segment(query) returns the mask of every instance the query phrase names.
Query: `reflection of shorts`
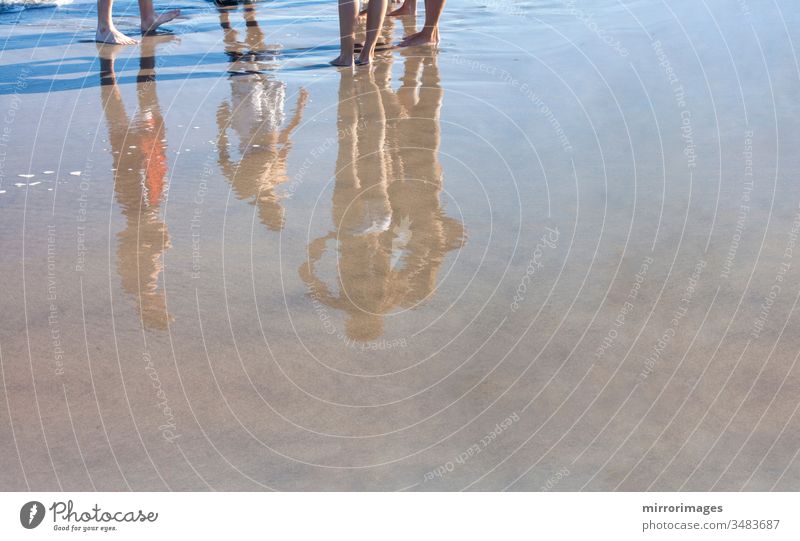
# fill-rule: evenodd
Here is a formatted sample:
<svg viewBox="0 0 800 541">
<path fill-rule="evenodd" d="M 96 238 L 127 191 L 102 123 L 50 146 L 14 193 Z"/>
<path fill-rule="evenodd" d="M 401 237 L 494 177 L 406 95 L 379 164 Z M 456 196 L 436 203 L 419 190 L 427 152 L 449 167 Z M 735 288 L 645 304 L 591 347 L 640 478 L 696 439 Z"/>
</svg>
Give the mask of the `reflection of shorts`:
<svg viewBox="0 0 800 541">
<path fill-rule="evenodd" d="M 245 76 L 239 76 L 231 78 L 231 100 L 233 109 L 230 124 L 240 137 L 248 139 L 258 131 L 265 133 L 278 131 L 285 118 L 285 96 L 286 84 L 263 74 L 259 74 L 253 77 Z"/>
</svg>

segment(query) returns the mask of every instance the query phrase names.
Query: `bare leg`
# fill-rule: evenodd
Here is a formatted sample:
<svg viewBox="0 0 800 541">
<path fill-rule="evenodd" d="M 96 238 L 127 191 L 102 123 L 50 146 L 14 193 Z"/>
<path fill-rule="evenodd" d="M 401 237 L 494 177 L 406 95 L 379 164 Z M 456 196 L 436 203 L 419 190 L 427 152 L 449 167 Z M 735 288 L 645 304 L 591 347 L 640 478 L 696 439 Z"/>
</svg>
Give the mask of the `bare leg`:
<svg viewBox="0 0 800 541">
<path fill-rule="evenodd" d="M 351 66 L 353 62 L 355 38 L 355 26 L 357 21 L 358 7 L 358 0 L 339 0 L 338 6 L 339 12 L 340 39 L 341 49 L 340 55 L 335 59 L 330 62 L 335 66 Z"/>
<path fill-rule="evenodd" d="M 379 35 L 375 47 L 375 51 L 379 51 L 391 49 L 393 48 L 392 42 L 393 30 L 393 19 L 383 20 L 390 24 L 384 24 L 379 30 Z M 356 53 L 360 53 L 364 47 L 364 43 L 360 43 L 356 42 L 354 49 Z"/>
<path fill-rule="evenodd" d="M 174 19 L 180 15 L 180 10 L 177 9 L 158 14 L 154 10 L 152 0 L 139 0 L 139 6 L 141 22 L 141 27 L 142 33 L 146 35 L 155 31 L 160 26 Z"/>
<path fill-rule="evenodd" d="M 359 64 L 368 64 L 372 61 L 378 37 L 382 27 L 387 8 L 387 0 L 370 0 L 368 8 L 366 40 L 357 62 Z"/>
<path fill-rule="evenodd" d="M 398 44 L 402 47 L 435 44 L 439 42 L 438 22 L 445 4 L 445 0 L 425 0 L 425 21 L 423 29 L 421 31 L 406 37 Z"/>
<path fill-rule="evenodd" d="M 124 45 L 129 45 L 136 44 L 137 41 L 125 35 L 116 29 L 113 23 L 111 15 L 112 7 L 112 0 L 98 0 L 98 20 L 95 41 L 102 43 Z"/>
<path fill-rule="evenodd" d="M 365 7 L 360 10 L 358 14 L 359 18 L 367 15 L 369 9 Z M 388 0 L 386 9 L 387 11 L 387 15 L 388 15 L 393 3 L 398 0 Z"/>
<path fill-rule="evenodd" d="M 416 8 L 417 0 L 405 0 L 403 4 L 397 9 L 393 11 L 388 14 L 390 16 L 397 16 L 416 15 Z"/>
</svg>

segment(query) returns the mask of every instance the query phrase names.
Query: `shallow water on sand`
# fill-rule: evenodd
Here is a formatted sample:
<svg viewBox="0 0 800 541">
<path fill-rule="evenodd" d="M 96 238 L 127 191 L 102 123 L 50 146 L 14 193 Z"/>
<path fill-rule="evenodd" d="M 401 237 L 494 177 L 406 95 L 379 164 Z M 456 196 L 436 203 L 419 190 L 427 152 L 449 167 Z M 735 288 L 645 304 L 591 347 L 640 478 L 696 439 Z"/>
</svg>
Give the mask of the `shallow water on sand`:
<svg viewBox="0 0 800 541">
<path fill-rule="evenodd" d="M 797 339 L 798 270 L 792 260 L 798 229 L 798 64 L 794 49 L 800 13 L 792 1 L 751 8 L 746 2 L 451 2 L 444 13 L 441 47 L 380 52 L 372 69 L 338 70 L 326 65 L 337 53 L 336 3 L 275 1 L 217 11 L 210 3 L 186 2 L 172 32 L 124 49 L 92 44 L 94 9 L 87 4 L 1 15 L 0 231 L 3 323 L 0 332 L 3 389 L 0 487 L 6 490 L 116 489 L 554 490 L 795 490 L 800 486 Z M 387 20 L 382 41 L 395 42 L 423 22 Z M 136 27 L 134 4 L 118 3 L 122 31 Z"/>
</svg>

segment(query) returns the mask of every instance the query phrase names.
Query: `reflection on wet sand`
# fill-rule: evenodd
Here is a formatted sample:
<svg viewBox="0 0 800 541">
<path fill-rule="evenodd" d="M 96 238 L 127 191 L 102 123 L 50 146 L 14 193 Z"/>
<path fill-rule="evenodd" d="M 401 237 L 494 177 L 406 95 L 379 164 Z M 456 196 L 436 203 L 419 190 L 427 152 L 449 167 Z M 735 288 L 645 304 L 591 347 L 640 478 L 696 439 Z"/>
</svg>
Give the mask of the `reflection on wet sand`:
<svg viewBox="0 0 800 541">
<path fill-rule="evenodd" d="M 230 100 L 223 101 L 217 109 L 218 141 L 218 162 L 222 172 L 230 183 L 236 196 L 257 206 L 261 222 L 273 231 L 282 230 L 284 223 L 284 209 L 274 188 L 287 180 L 287 161 L 291 146 L 290 136 L 299 124 L 308 98 L 307 91 L 300 89 L 293 116 L 284 129 L 286 84 L 276 79 L 265 71 L 275 68 L 271 65 L 277 53 L 277 47 L 267 47 L 264 42 L 264 35 L 256 19 L 256 13 L 254 4 L 245 4 L 242 8 L 246 29 L 245 41 L 240 41 L 238 32 L 230 24 L 230 12 L 237 7 L 220 8 L 219 13 L 226 53 L 230 59 L 229 79 L 231 92 Z M 234 132 L 238 141 L 238 159 L 232 158 L 228 133 L 229 129 Z"/>
<path fill-rule="evenodd" d="M 170 246 L 169 234 L 160 214 L 160 205 L 165 198 L 167 168 L 165 129 L 156 91 L 155 54 L 156 45 L 172 37 L 155 37 L 142 40 L 140 63 L 137 78 L 137 90 L 138 106 L 133 117 L 128 117 L 116 78 L 115 69 L 115 56 L 121 49 L 113 46 L 98 46 L 101 63 L 101 87 L 103 108 L 109 132 L 109 142 L 114 164 L 114 181 L 116 200 L 126 221 L 125 229 L 117 235 L 117 269 L 123 290 L 137 301 L 143 327 L 154 329 L 166 329 L 172 318 L 167 312 L 165 294 L 159 286 L 159 278 L 163 270 L 163 254 Z"/>
<path fill-rule="evenodd" d="M 309 243 L 307 262 L 301 265 L 299 272 L 313 299 L 346 313 L 346 332 L 351 339 L 362 341 L 374 340 L 383 334 L 383 318 L 394 310 L 414 308 L 434 292 L 438 273 L 447 253 L 461 246 L 466 238 L 462 222 L 446 215 L 442 207 L 443 172 L 438 157 L 440 138 L 440 111 L 443 97 L 436 57 L 406 54 L 401 88 L 394 92 L 390 86 L 391 61 L 379 62 L 370 72 L 342 73 L 339 87 L 338 124 L 339 144 L 333 198 L 333 231 Z M 333 242 L 338 248 L 338 294 L 317 276 L 316 265 Z"/>
</svg>

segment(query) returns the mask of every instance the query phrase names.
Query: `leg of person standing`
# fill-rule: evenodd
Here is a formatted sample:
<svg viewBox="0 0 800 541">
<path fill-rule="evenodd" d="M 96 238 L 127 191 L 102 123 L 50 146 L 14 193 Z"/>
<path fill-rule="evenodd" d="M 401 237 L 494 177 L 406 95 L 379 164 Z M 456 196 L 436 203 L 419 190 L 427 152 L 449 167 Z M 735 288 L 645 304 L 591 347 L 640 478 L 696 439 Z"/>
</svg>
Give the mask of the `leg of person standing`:
<svg viewBox="0 0 800 541">
<path fill-rule="evenodd" d="M 112 0 L 98 0 L 98 16 L 96 34 L 96 41 L 103 43 L 125 45 L 137 44 L 136 40 L 129 37 L 116 29 L 113 23 L 112 16 Z"/>
<path fill-rule="evenodd" d="M 340 55 L 329 63 L 335 66 L 351 66 L 353 62 L 355 42 L 355 29 L 358 12 L 358 0 L 339 0 L 338 4 L 340 35 Z"/>
<path fill-rule="evenodd" d="M 98 20 L 95 41 L 103 43 L 119 45 L 131 45 L 139 42 L 121 32 L 113 25 L 112 12 L 113 0 L 98 0 Z M 159 14 L 154 11 L 152 0 L 138 0 L 141 20 L 140 26 L 143 35 L 154 32 L 158 27 L 174 19 L 180 14 L 180 10 L 176 9 Z"/>
<path fill-rule="evenodd" d="M 425 20 L 423 28 L 421 31 L 406 37 L 398 44 L 401 47 L 435 44 L 439 42 L 439 33 L 438 29 L 439 19 L 443 10 L 446 0 L 425 0 Z"/>
<path fill-rule="evenodd" d="M 157 14 L 154 9 L 152 0 L 138 0 L 140 14 L 142 35 L 146 35 L 153 32 L 159 27 L 180 15 L 180 10 L 176 9 Z"/>
<path fill-rule="evenodd" d="M 372 60 L 379 35 L 383 24 L 387 9 L 388 0 L 369 0 L 367 16 L 367 27 L 365 43 L 357 61 L 359 65 L 369 64 Z"/>
</svg>

